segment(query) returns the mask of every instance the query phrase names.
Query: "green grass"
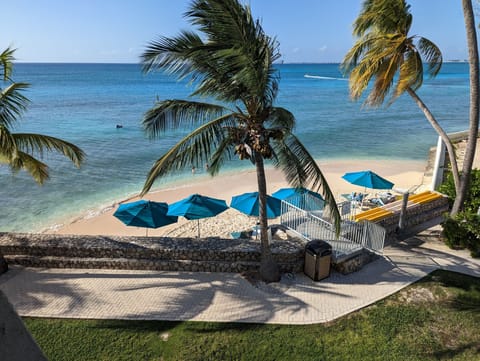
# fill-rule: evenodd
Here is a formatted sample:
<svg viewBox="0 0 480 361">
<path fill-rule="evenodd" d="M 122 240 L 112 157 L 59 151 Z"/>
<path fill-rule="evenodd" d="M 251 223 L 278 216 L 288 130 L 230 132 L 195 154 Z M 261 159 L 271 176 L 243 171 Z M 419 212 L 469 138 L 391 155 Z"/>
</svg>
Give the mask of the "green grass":
<svg viewBox="0 0 480 361">
<path fill-rule="evenodd" d="M 250 360 L 421 360 L 480 360 L 480 279 L 449 272 L 437 271 L 394 295 L 369 307 L 327 324 L 295 326 L 223 323 L 145 321 L 108 321 L 23 318 L 25 323 L 49 360 L 97 360 Z"/>
</svg>

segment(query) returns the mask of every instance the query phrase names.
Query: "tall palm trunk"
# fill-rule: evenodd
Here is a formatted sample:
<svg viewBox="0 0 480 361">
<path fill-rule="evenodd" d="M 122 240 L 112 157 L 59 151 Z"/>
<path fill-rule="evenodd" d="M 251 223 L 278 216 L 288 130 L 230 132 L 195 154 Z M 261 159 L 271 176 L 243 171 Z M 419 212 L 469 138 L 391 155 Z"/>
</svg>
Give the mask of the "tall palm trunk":
<svg viewBox="0 0 480 361">
<path fill-rule="evenodd" d="M 262 154 L 255 152 L 255 159 L 257 178 L 259 197 L 259 214 L 260 230 L 261 252 L 261 262 L 259 271 L 262 279 L 268 282 L 277 282 L 280 280 L 281 276 L 279 268 L 272 256 L 269 244 L 268 233 L 267 208 L 267 195 L 266 180 L 264 164 Z"/>
<path fill-rule="evenodd" d="M 268 232 L 267 230 L 268 226 L 266 204 L 267 197 L 266 180 L 264 165 L 262 156 L 255 152 L 255 158 L 257 178 L 259 197 L 259 217 L 261 240 L 261 244 L 262 256 L 269 256 L 270 252 L 268 236 Z"/>
<path fill-rule="evenodd" d="M 439 135 L 446 146 L 447 150 L 450 160 L 451 165 L 451 169 L 453 176 L 455 188 L 457 194 L 459 193 L 460 185 L 460 179 L 456 156 L 454 147 L 450 139 L 447 134 L 439 124 L 427 106 L 423 102 L 413 89 L 409 87 L 407 89 L 408 94 L 411 96 L 418 106 L 423 112 L 428 121 Z"/>
<path fill-rule="evenodd" d="M 472 168 L 476 149 L 479 124 L 479 58 L 474 16 L 472 6 L 471 0 L 462 0 L 462 4 L 466 30 L 467 41 L 469 52 L 470 91 L 470 110 L 469 119 L 470 121 L 467 146 L 465 152 L 465 156 L 460 179 L 460 189 L 456 192 L 456 196 L 451 213 L 452 216 L 458 213 L 462 208 L 468 191 Z"/>
</svg>

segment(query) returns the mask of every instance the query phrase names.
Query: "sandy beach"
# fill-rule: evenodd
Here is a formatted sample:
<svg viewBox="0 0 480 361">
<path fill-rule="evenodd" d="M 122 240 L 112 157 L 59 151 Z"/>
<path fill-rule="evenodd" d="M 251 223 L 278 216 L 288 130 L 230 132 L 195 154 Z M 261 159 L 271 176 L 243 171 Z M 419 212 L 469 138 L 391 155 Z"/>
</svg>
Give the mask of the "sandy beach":
<svg viewBox="0 0 480 361">
<path fill-rule="evenodd" d="M 318 162 L 337 200 L 343 200 L 341 194 L 357 191 L 363 192 L 364 188 L 350 184 L 341 178 L 344 173 L 365 170 L 371 170 L 391 181 L 395 184 L 394 189 L 406 190 L 418 186 L 422 183 L 425 165 L 424 161 L 358 160 L 337 160 L 329 162 Z M 256 175 L 254 169 L 250 171 L 238 172 L 205 178 L 198 175 L 192 175 L 191 182 L 173 187 L 154 190 L 147 194 L 144 199 L 161 202 L 172 203 L 195 193 L 217 198 L 224 199 L 229 204 L 232 196 L 257 190 Z M 66 234 L 109 235 L 128 235 L 143 236 L 147 233 L 145 228 L 131 227 L 125 225 L 112 215 L 120 203 L 135 200 L 139 197 L 133 197 L 126 200 L 119 200 L 119 203 L 104 209 L 97 215 L 93 216 L 86 214 L 67 224 L 46 231 L 47 233 Z M 234 209 L 229 209 L 215 217 L 200 220 L 201 236 L 211 236 L 228 237 L 231 232 L 248 229 L 255 225 L 256 218 L 246 216 Z M 148 229 L 148 236 L 166 236 L 191 237 L 197 235 L 197 221 L 189 221 L 180 216 L 177 223 L 156 229 Z M 267 190 L 269 194 L 288 185 L 281 172 L 272 168 L 267 168 Z M 372 193 L 376 191 L 366 189 Z"/>
</svg>

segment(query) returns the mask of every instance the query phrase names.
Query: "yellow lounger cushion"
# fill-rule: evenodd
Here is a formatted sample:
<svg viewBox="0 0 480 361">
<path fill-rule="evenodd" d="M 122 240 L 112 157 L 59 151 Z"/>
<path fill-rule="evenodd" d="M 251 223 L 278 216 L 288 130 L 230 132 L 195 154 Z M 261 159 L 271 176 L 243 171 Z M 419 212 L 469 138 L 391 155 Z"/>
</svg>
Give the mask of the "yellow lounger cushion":
<svg viewBox="0 0 480 361">
<path fill-rule="evenodd" d="M 425 195 L 422 197 L 416 198 L 416 199 L 412 201 L 419 204 L 426 203 L 427 203 L 436 199 L 438 199 L 442 197 L 441 195 L 436 193 L 431 193 L 433 194 Z"/>
<path fill-rule="evenodd" d="M 360 213 L 356 216 L 355 217 L 355 221 L 365 220 L 370 221 L 377 221 L 382 219 L 388 216 L 393 214 L 393 212 L 391 211 L 380 208 L 376 208 L 375 210 L 377 211 L 373 212 L 368 211 Z"/>
</svg>

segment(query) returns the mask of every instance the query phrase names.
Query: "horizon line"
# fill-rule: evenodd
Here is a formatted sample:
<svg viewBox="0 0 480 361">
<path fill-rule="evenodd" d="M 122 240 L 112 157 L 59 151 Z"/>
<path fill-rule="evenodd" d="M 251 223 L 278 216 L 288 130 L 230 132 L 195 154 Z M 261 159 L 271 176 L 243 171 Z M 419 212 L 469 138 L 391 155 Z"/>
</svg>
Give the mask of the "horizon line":
<svg viewBox="0 0 480 361">
<path fill-rule="evenodd" d="M 93 65 L 97 64 L 112 65 L 141 65 L 141 62 L 83 62 L 67 61 L 63 62 L 59 61 L 14 61 L 14 64 L 84 64 L 89 65 L 87 64 Z M 332 62 L 277 62 L 272 65 L 303 65 L 314 64 L 318 65 L 331 64 L 341 64 L 341 62 L 336 61 Z M 447 60 L 442 63 L 468 63 L 468 59 L 461 60 L 455 59 Z"/>
</svg>

